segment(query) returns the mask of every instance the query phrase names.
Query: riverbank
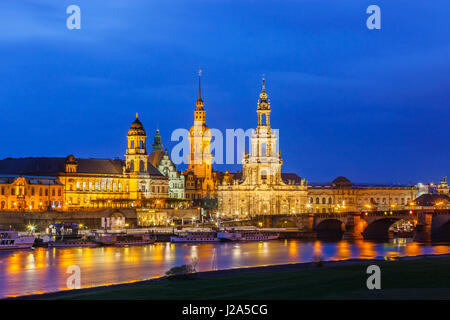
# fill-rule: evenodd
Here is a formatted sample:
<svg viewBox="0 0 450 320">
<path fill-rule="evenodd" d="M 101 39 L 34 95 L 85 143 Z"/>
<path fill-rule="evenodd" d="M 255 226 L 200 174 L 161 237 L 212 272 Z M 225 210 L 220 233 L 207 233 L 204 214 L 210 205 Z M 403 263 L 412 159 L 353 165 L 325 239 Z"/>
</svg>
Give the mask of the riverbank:
<svg viewBox="0 0 450 320">
<path fill-rule="evenodd" d="M 376 260 L 353 260 L 305 263 L 201 272 L 197 273 L 193 279 L 170 280 L 165 278 L 161 278 L 131 283 L 59 292 L 40 295 L 22 297 L 19 299 L 73 299 L 84 300 L 107 299 L 167 299 L 171 300 L 176 299 L 283 299 L 450 299 L 450 255 L 427 255 L 423 256 L 401 258 L 392 261 Z M 366 281 L 369 276 L 366 272 L 367 265 L 375 264 L 381 267 L 381 290 L 367 290 Z"/>
</svg>

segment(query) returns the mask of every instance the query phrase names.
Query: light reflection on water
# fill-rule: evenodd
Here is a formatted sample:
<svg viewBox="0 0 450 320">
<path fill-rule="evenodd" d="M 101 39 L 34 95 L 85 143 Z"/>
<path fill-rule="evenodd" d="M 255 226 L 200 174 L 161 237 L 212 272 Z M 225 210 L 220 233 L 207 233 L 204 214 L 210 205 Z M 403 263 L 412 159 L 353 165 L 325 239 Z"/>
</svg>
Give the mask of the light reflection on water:
<svg viewBox="0 0 450 320">
<path fill-rule="evenodd" d="M 183 244 L 159 243 L 145 246 L 51 249 L 40 248 L 33 250 L 6 252 L 0 252 L 0 297 L 66 290 L 67 268 L 72 265 L 78 265 L 81 270 L 81 286 L 86 287 L 147 279 L 163 275 L 171 267 L 197 261 L 196 267 L 199 272 L 214 268 L 221 269 L 302 262 L 309 262 L 319 258 L 323 260 L 338 260 L 358 258 L 364 259 L 403 256 L 412 256 L 424 254 L 443 254 L 450 253 L 450 244 L 424 245 L 402 239 L 395 239 L 389 243 L 376 243 L 365 241 L 350 242 L 344 241 L 336 242 L 285 240 L 262 242 L 235 243 Z"/>
</svg>

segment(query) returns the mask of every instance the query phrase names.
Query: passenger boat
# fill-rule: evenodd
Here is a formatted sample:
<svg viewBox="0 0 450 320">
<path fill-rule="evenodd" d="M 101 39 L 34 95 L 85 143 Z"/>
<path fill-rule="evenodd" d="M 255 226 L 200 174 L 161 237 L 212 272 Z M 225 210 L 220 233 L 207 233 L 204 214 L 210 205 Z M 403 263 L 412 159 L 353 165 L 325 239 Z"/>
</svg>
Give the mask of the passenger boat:
<svg viewBox="0 0 450 320">
<path fill-rule="evenodd" d="M 222 241 L 260 241 L 275 240 L 279 238 L 279 233 L 275 233 L 271 232 L 271 233 L 264 232 L 264 233 L 259 230 L 255 229 L 243 229 L 239 230 L 225 230 L 218 232 L 217 237 Z"/>
<path fill-rule="evenodd" d="M 156 242 L 156 237 L 152 236 L 149 234 L 119 234 L 116 236 L 116 240 L 115 244 L 116 246 L 135 245 L 141 245 L 152 244 Z"/>
<path fill-rule="evenodd" d="M 217 236 L 217 233 L 213 231 L 189 231 L 184 233 L 177 236 L 173 236 L 170 238 L 171 242 L 177 243 L 182 242 L 191 242 L 195 243 L 210 242 L 216 242 L 220 241 Z"/>
<path fill-rule="evenodd" d="M 33 245 L 35 241 L 35 236 L 28 235 L 26 236 L 20 236 L 18 231 L 6 230 L 0 232 L 0 250 L 4 250 L 25 249 L 30 249 Z"/>
<path fill-rule="evenodd" d="M 93 241 L 101 245 L 115 245 L 117 241 L 117 236 L 116 234 L 104 233 L 95 233 Z"/>
<path fill-rule="evenodd" d="M 96 247 L 100 245 L 99 243 L 83 238 L 77 237 L 79 238 L 62 238 L 58 239 L 52 238 L 48 241 L 47 242 L 47 247 L 52 248 L 62 248 L 83 247 Z"/>
</svg>

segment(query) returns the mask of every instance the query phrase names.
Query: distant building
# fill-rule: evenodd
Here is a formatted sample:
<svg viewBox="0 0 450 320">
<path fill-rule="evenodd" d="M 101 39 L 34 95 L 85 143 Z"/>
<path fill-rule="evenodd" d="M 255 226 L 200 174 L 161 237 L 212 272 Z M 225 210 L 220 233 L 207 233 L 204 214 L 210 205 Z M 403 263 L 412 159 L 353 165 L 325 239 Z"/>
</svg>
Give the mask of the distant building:
<svg viewBox="0 0 450 320">
<path fill-rule="evenodd" d="M 5 175 L 35 176 L 35 180 L 43 181 L 41 177 L 51 177 L 52 181 L 57 178 L 58 183 L 54 183 L 55 192 L 58 192 L 57 188 L 62 188 L 61 198 L 55 199 L 45 199 L 27 198 L 21 208 L 27 209 L 40 210 L 47 206 L 45 200 L 53 205 L 53 201 L 62 201 L 60 208 L 66 210 L 81 208 L 120 208 L 148 206 L 153 207 L 164 207 L 168 196 L 168 179 L 149 163 L 146 145 L 146 131 L 136 115 L 136 119 L 132 124 L 128 132 L 125 160 L 117 159 L 82 159 L 71 155 L 66 158 L 25 158 L 0 160 L 0 174 Z M 8 199 L 4 201 L 9 205 L 4 209 L 11 209 L 11 204 L 15 201 Z M 8 196 L 16 198 L 10 187 Z M 43 202 L 42 206 L 37 204 Z"/>
<path fill-rule="evenodd" d="M 153 149 L 149 156 L 149 160 L 150 164 L 158 169 L 164 176 L 168 178 L 169 188 L 169 198 L 174 199 L 185 199 L 185 179 L 182 173 L 177 171 L 175 164 L 171 161 L 168 150 L 163 150 L 163 146 L 161 142 L 161 137 L 158 129 L 154 137 Z"/>
<path fill-rule="evenodd" d="M 61 209 L 64 203 L 64 195 L 63 193 L 64 187 L 58 178 L 42 176 L 25 176 L 3 175 L 0 178 L 0 209 L 12 211 L 36 210 Z"/>
<path fill-rule="evenodd" d="M 326 184 L 318 184 L 310 183 L 308 186 L 308 208 L 307 212 L 321 213 L 340 212 L 354 212 L 368 210 L 381 210 L 402 209 L 409 205 L 409 203 L 417 197 L 417 187 L 413 185 L 379 184 L 359 184 L 350 182 L 347 178 L 341 176 L 333 180 L 333 182 Z"/>
</svg>

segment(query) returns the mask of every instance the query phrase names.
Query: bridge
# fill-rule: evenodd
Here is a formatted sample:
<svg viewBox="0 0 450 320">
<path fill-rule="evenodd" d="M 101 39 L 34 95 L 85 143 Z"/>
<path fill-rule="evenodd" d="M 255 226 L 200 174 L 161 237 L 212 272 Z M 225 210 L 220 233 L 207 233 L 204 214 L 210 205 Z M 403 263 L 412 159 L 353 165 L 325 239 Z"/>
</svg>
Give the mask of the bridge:
<svg viewBox="0 0 450 320">
<path fill-rule="evenodd" d="M 340 238 L 347 240 L 385 240 L 389 238 L 389 228 L 396 222 L 400 220 L 411 221 L 415 227 L 416 232 L 414 239 L 421 242 L 436 241 L 450 241 L 450 208 L 440 209 L 433 207 L 416 207 L 403 210 L 377 211 L 333 213 L 313 213 L 293 214 L 271 215 L 258 215 L 253 218 L 261 227 L 296 227 L 305 232 L 315 232 L 318 239 L 327 237 Z"/>
</svg>

